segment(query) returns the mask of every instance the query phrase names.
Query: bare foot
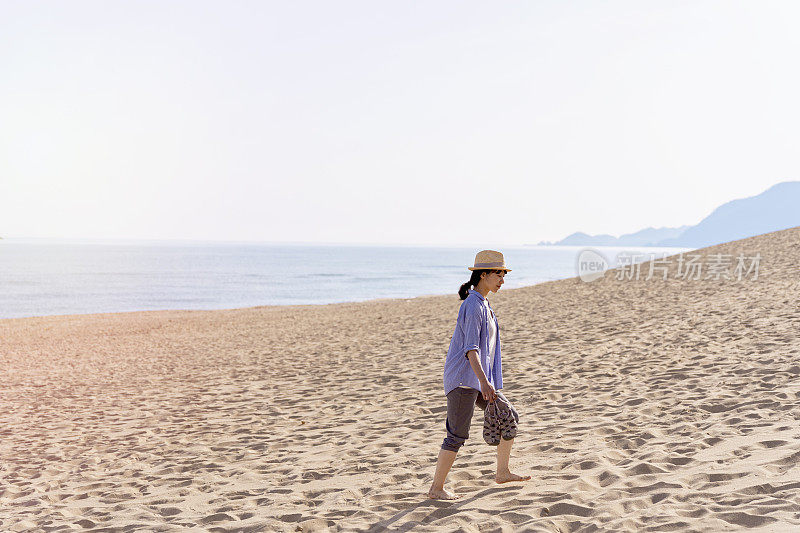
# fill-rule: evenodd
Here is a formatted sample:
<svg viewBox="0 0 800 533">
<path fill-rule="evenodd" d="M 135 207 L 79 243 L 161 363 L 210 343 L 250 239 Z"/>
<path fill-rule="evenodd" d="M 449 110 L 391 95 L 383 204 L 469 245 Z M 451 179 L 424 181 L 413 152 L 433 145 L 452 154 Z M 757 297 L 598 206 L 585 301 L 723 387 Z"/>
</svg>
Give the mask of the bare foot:
<svg viewBox="0 0 800 533">
<path fill-rule="evenodd" d="M 497 474 L 495 479 L 497 484 L 516 481 L 526 481 L 531 479 L 531 476 L 520 476 L 509 472 L 502 474 Z"/>
<path fill-rule="evenodd" d="M 430 489 L 427 495 L 429 498 L 434 499 L 451 500 L 458 499 L 460 496 L 456 494 L 445 489 L 438 490 Z"/>
</svg>

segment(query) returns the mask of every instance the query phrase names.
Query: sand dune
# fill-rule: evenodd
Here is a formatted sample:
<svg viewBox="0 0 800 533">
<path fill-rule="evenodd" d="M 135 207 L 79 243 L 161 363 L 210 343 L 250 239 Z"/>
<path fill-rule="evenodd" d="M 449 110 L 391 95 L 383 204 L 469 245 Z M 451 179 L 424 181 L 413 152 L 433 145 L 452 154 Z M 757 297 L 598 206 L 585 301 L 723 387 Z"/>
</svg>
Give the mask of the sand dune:
<svg viewBox="0 0 800 533">
<path fill-rule="evenodd" d="M 382 530 L 449 531 L 800 531 L 800 237 L 800 227 L 699 250 L 699 254 L 761 254 L 758 280 L 616 280 L 613 271 L 591 284 L 572 278 L 490 295 L 501 324 L 505 393 L 521 413 L 519 432 L 512 453 L 512 470 L 534 476 L 530 483 L 494 484 L 495 454 L 480 438 L 481 411 L 477 409 L 469 439 L 458 455 L 446 486 L 463 496 L 452 503 L 425 499 L 444 432 L 446 401 L 442 385 L 443 361 L 460 302 L 456 295 L 319 306 L 267 307 L 224 311 L 152 312 L 0 320 L 0 531 L 53 531 L 61 529 L 259 531 Z"/>
</svg>

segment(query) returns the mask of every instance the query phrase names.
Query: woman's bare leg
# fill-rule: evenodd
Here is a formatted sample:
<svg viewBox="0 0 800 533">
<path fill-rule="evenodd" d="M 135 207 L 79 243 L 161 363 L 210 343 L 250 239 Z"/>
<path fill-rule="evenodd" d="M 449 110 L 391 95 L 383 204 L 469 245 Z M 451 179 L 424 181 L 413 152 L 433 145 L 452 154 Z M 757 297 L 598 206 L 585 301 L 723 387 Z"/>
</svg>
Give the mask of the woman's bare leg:
<svg viewBox="0 0 800 533">
<path fill-rule="evenodd" d="M 530 480 L 532 476 L 521 476 L 511 473 L 509 469 L 509 463 L 511 448 L 513 444 L 513 439 L 509 440 L 503 439 L 501 438 L 497 448 L 497 464 L 496 483 L 503 483 L 513 481 L 523 481 Z"/>
<path fill-rule="evenodd" d="M 457 455 L 455 451 L 440 449 L 437 461 L 436 469 L 433 482 L 428 493 L 428 498 L 441 499 L 456 499 L 460 496 L 444 489 L 444 483 L 447 476 Z"/>
</svg>

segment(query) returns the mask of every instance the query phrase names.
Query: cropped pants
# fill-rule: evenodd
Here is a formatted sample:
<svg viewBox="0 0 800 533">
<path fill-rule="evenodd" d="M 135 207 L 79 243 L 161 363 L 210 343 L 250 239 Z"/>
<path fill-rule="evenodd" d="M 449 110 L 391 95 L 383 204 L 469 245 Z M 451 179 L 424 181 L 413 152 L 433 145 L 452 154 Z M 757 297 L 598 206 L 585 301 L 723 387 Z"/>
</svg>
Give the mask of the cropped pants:
<svg viewBox="0 0 800 533">
<path fill-rule="evenodd" d="M 464 388 L 456 387 L 447 394 L 447 411 L 446 426 L 447 434 L 441 446 L 443 450 L 457 451 L 469 437 L 469 431 L 476 403 L 484 412 L 488 403 L 483 397 L 482 392 L 472 388 Z M 498 396 L 504 400 L 511 408 L 515 420 L 519 423 L 519 414 L 512 404 L 506 398 L 501 391 L 496 391 Z"/>
</svg>

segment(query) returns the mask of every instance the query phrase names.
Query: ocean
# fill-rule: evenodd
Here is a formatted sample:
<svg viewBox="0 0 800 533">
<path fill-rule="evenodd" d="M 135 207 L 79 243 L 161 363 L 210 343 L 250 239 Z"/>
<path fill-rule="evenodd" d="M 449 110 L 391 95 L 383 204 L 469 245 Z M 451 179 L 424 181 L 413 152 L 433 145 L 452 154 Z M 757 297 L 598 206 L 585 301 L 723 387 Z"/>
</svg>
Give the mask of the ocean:
<svg viewBox="0 0 800 533">
<path fill-rule="evenodd" d="M 320 304 L 361 301 L 379 298 L 407 298 L 431 294 L 456 294 L 460 285 L 470 279 L 468 270 L 479 247 L 384 246 L 216 243 L 43 241 L 0 239 L 0 318 L 14 318 L 34 316 L 175 309 L 222 309 L 269 305 Z M 576 259 L 583 247 L 521 246 L 500 248 L 512 272 L 506 275 L 504 289 L 577 276 Z M 682 248 L 627 248 L 595 247 L 614 265 L 617 252 L 655 253 L 658 257 L 686 250 Z"/>
</svg>

